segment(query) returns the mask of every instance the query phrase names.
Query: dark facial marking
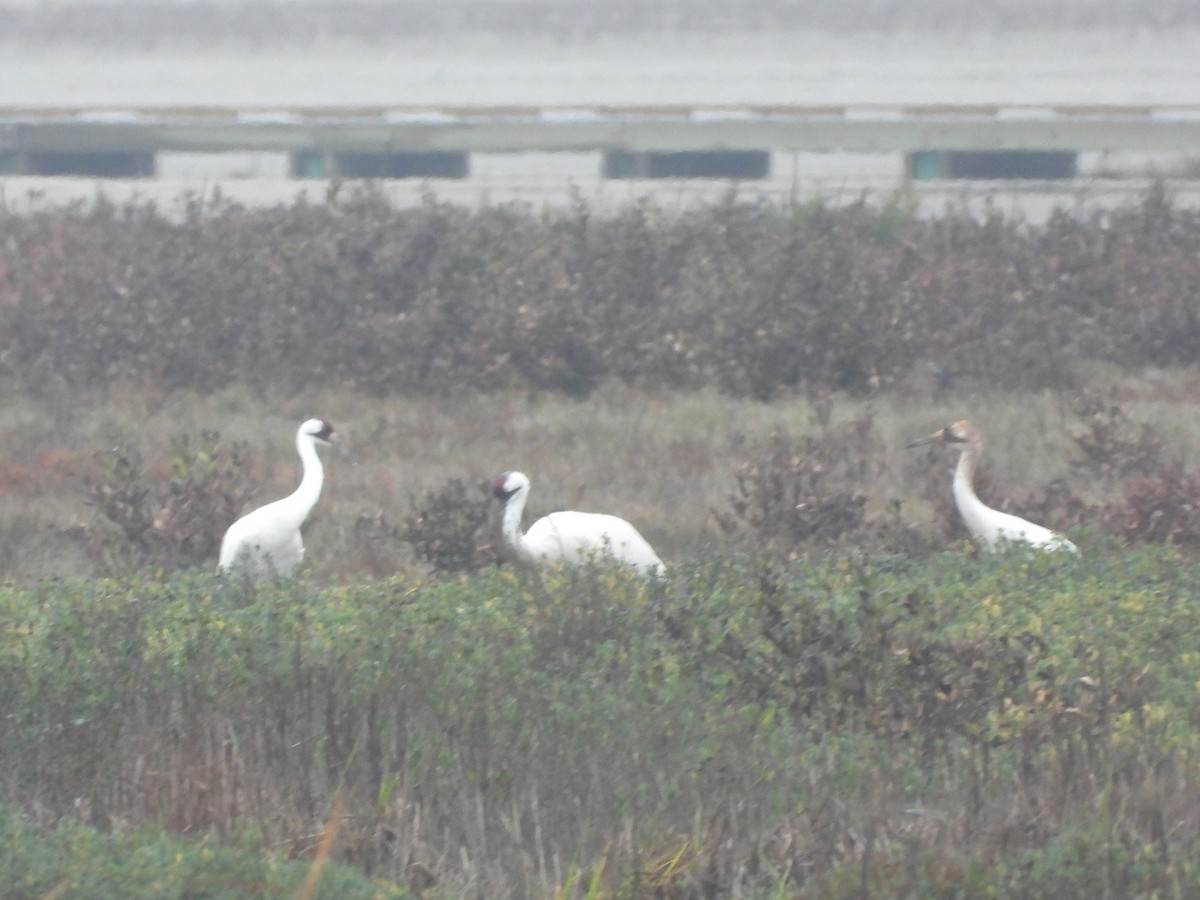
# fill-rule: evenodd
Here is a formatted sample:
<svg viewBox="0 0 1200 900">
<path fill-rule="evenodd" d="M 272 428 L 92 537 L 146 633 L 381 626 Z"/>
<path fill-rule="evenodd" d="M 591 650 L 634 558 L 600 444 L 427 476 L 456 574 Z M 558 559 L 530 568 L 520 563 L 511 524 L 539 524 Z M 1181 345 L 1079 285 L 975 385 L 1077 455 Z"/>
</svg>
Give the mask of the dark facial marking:
<svg viewBox="0 0 1200 900">
<path fill-rule="evenodd" d="M 949 426 L 944 431 L 945 441 L 951 443 L 962 443 L 967 441 L 966 437 L 961 436 Z"/>
<path fill-rule="evenodd" d="M 506 473 L 496 476 L 492 483 L 492 491 L 495 498 L 505 502 L 517 491 L 513 490 L 506 490 L 504 486 L 510 473 Z"/>
</svg>

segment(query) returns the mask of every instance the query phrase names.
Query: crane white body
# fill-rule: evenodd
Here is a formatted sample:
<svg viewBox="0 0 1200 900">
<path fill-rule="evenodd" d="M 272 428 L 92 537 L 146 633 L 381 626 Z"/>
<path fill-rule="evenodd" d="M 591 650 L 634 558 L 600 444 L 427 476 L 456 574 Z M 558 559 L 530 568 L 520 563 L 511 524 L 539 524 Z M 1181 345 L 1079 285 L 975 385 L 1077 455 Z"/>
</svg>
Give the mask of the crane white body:
<svg viewBox="0 0 1200 900">
<path fill-rule="evenodd" d="M 973 537 L 990 549 L 998 549 L 1006 543 L 1020 543 L 1042 550 L 1078 552 L 1076 545 L 1065 537 L 1045 527 L 1011 514 L 988 507 L 978 498 L 973 486 L 975 467 L 983 448 L 981 431 L 970 422 L 963 419 L 927 437 L 911 442 L 908 448 L 938 442 L 960 445 L 960 453 L 953 480 L 953 494 L 957 507 Z"/>
<path fill-rule="evenodd" d="M 218 566 L 221 571 L 240 570 L 255 578 L 292 575 L 301 564 L 305 552 L 300 528 L 321 494 L 324 477 L 323 467 L 316 449 L 317 444 L 328 445 L 335 440 L 332 426 L 320 419 L 310 419 L 301 425 L 296 436 L 296 447 L 302 463 L 303 473 L 300 484 L 292 494 L 251 511 L 234 522 L 225 533 L 221 547 Z"/>
<path fill-rule="evenodd" d="M 614 515 L 570 511 L 555 512 L 538 519 L 522 534 L 520 524 L 530 489 L 529 479 L 521 472 L 506 472 L 493 480 L 493 495 L 504 503 L 501 529 L 502 543 L 518 564 L 531 568 L 580 567 L 597 558 L 611 558 L 644 574 L 663 575 L 667 569 L 651 546 L 631 523 Z"/>
</svg>

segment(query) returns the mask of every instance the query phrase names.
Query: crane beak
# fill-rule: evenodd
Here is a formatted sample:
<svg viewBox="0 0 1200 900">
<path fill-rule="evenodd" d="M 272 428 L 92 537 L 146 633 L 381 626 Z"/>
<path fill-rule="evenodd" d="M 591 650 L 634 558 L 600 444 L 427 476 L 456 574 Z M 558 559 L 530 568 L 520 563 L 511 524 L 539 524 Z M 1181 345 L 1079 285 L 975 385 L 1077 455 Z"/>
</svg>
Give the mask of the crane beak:
<svg viewBox="0 0 1200 900">
<path fill-rule="evenodd" d="M 345 457 L 349 455 L 350 451 L 348 447 L 341 439 L 339 435 L 335 432 L 330 434 L 329 437 L 322 440 L 326 445 L 332 447 L 336 454 L 340 457 Z"/>
<path fill-rule="evenodd" d="M 905 445 L 906 449 L 917 447 L 948 440 L 947 433 L 947 429 L 944 428 L 925 437 L 914 440 Z"/>
</svg>

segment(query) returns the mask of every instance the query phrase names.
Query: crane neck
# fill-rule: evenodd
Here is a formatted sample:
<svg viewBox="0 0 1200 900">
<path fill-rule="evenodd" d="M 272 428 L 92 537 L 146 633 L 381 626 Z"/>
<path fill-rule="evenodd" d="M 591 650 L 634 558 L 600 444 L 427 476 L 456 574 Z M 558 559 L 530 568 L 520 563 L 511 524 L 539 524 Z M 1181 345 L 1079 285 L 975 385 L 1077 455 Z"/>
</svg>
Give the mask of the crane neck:
<svg viewBox="0 0 1200 900">
<path fill-rule="evenodd" d="M 956 504 L 969 530 L 975 537 L 990 540 L 984 521 L 991 510 L 978 498 L 973 485 L 975 475 L 977 458 L 980 448 L 972 445 L 967 445 L 962 449 L 957 465 L 953 482 L 953 493 Z"/>
<path fill-rule="evenodd" d="M 520 528 L 521 522 L 529 491 L 528 485 L 520 488 L 505 502 L 501 522 L 501 535 L 504 543 L 520 562 L 530 564 L 534 563 L 534 558 L 526 544 L 526 539 Z"/>
<path fill-rule="evenodd" d="M 976 451 L 971 445 L 965 445 L 960 453 L 955 472 L 954 485 L 956 492 L 960 489 L 964 490 L 975 496 L 973 485 L 976 468 Z"/>
<path fill-rule="evenodd" d="M 297 435 L 296 446 L 301 460 L 303 472 L 301 482 L 295 491 L 288 497 L 289 505 L 297 514 L 298 523 L 303 521 L 319 499 L 324 479 L 323 465 L 317 451 L 314 439 L 308 435 Z"/>
</svg>

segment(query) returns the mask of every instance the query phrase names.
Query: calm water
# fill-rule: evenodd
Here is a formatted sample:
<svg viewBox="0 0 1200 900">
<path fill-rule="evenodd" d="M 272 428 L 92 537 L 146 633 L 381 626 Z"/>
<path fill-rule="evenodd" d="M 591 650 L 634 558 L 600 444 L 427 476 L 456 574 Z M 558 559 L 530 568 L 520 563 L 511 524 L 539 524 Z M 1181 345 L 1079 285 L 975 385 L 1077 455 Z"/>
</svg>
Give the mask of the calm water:
<svg viewBox="0 0 1200 900">
<path fill-rule="evenodd" d="M 475 35 L 446 42 L 413 41 L 393 46 L 326 46 L 257 52 L 233 49 L 126 52 L 79 51 L 53 47 L 26 51 L 10 45 L 0 57 L 0 106 L 138 106 L 171 104 L 266 105 L 440 104 L 899 103 L 1051 103 L 1200 104 L 1200 31 L 1144 33 L 1048 33 L 985 35 L 744 35 L 609 39 L 571 44 L 532 39 L 515 42 Z"/>
<path fill-rule="evenodd" d="M 1200 29 L 1169 32 L 839 35 L 801 34 L 613 38 L 574 43 L 468 35 L 452 41 L 411 40 L 392 45 L 331 45 L 258 51 L 221 47 L 211 50 L 84 51 L 60 46 L 27 50 L 9 45 L 0 55 L 0 107 L 223 105 L 249 107 L 456 104 L 924 104 L 931 103 L 1200 105 Z M 562 198 L 568 180 L 591 194 L 621 201 L 631 188 L 598 183 L 599 159 L 589 154 L 474 157 L 472 186 L 446 187 L 478 201 L 522 196 L 541 203 L 551 194 Z M 174 189 L 211 189 L 213 179 L 232 177 L 249 183 L 237 186 L 250 202 L 271 202 L 294 196 L 298 188 L 319 197 L 321 187 L 287 182 L 285 158 L 269 154 L 240 154 L 226 157 L 180 155 L 160 158 L 160 175 L 181 183 L 133 187 L 143 195 Z M 899 155 L 843 156 L 804 154 L 774 160 L 774 191 L 852 191 L 863 186 L 894 187 L 903 172 Z M 95 190 L 90 183 L 45 182 L 42 197 L 54 200 Z M 0 179 L 0 204 L 29 197 L 27 179 Z M 1083 167 L 1113 167 L 1112 158 L 1082 160 Z"/>
</svg>

